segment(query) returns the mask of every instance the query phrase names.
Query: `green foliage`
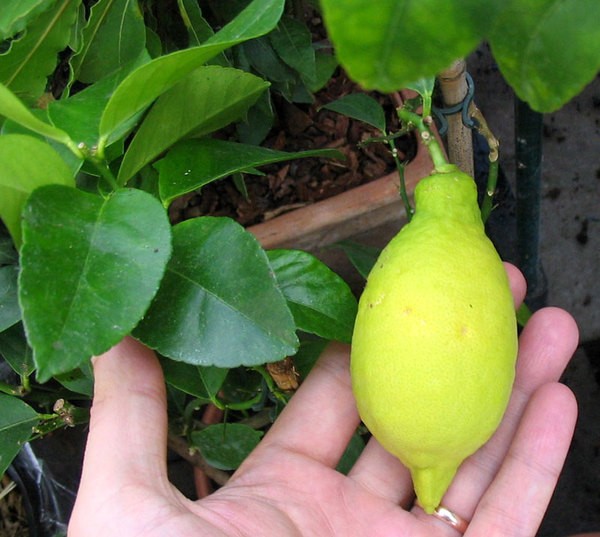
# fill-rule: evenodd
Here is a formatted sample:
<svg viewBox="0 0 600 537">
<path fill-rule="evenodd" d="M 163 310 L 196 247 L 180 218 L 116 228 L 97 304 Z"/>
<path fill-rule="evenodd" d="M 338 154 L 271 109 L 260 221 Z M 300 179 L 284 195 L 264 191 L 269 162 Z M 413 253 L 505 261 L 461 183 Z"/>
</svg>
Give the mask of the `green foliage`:
<svg viewBox="0 0 600 537">
<path fill-rule="evenodd" d="M 466 56 L 483 40 L 488 41 L 502 73 L 519 97 L 537 111 L 550 112 L 560 108 L 592 80 L 600 68 L 600 57 L 595 53 L 600 45 L 600 27 L 595 23 L 600 15 L 600 4 L 593 0 L 577 2 L 558 2 L 554 0 L 498 0 L 482 2 L 478 0 L 384 0 L 377 3 L 377 10 L 369 0 L 321 0 L 329 35 L 333 41 L 340 61 L 351 76 L 366 88 L 389 92 L 408 87 L 419 78 L 434 76 L 450 65 L 453 60 Z"/>
<path fill-rule="evenodd" d="M 218 424 L 209 426 L 201 430 L 193 432 L 191 436 L 192 445 L 198 448 L 206 461 L 214 467 L 223 470 L 236 470 L 243 461 L 260 441 L 262 433 L 242 424 L 231 423 L 229 424 Z"/>
<path fill-rule="evenodd" d="M 24 443 L 29 440 L 33 433 L 33 429 L 39 421 L 37 412 L 28 405 L 16 398 L 4 394 L 0 394 L 0 407 L 3 411 L 0 415 L 0 473 L 4 474 L 9 465 L 12 460 L 18 453 Z"/>
<path fill-rule="evenodd" d="M 169 204 L 211 182 L 231 177 L 243 193 L 243 173 L 257 174 L 261 166 L 307 157 L 341 157 L 334 150 L 278 151 L 259 146 L 276 120 L 273 103 L 282 100 L 309 104 L 338 64 L 323 44 L 317 45 L 303 22 L 285 12 L 285 0 L 173 0 L 169 2 L 102 0 L 92 3 L 76 0 L 5 0 L 0 15 L 0 325 L 0 353 L 15 375 L 0 385 L 0 471 L 7 466 L 23 442 L 68 422 L 50 410 L 57 393 L 76 401 L 92 395 L 93 382 L 89 358 L 106 350 L 129 333 L 159 352 L 176 415 L 173 420 L 212 465 L 225 469 L 236 468 L 263 434 L 237 421 L 258 412 L 274 417 L 289 398 L 268 373 L 265 364 L 294 355 L 297 370 L 305 376 L 328 340 L 350 341 L 357 303 L 345 282 L 308 253 L 286 250 L 264 251 L 253 236 L 231 219 L 202 217 L 171 225 L 168 215 Z M 488 38 L 504 75 L 520 96 L 539 109 L 556 109 L 598 71 L 598 29 L 592 23 L 599 8 L 590 0 L 567 7 L 550 0 L 519 2 L 479 2 L 475 0 L 383 0 L 379 2 L 323 0 L 324 15 L 340 61 L 360 83 L 386 91 L 413 86 L 423 95 L 426 109 L 432 92 L 432 76 Z M 378 102 L 364 95 L 349 95 L 327 107 L 365 122 L 386 133 L 386 119 Z M 194 418 L 197 407 L 210 403 L 226 411 L 228 423 L 199 429 Z M 369 271 L 374 252 L 345 242 L 343 247 L 363 275 Z M 357 435 L 339 468 L 345 472 L 364 446 Z M 568 36 L 559 45 L 552 35 Z"/>
<path fill-rule="evenodd" d="M 132 330 L 148 307 L 157 290 L 170 254 L 170 226 L 160 203 L 152 196 L 139 190 L 121 189 L 105 198 L 61 185 L 48 185 L 37 189 L 30 195 L 23 213 L 23 244 L 21 252 L 20 298 L 28 340 L 33 349 L 38 378 L 42 383 L 52 376 L 78 367 L 89 357 L 106 351 Z"/>
<path fill-rule="evenodd" d="M 100 0 L 91 4 L 82 0 L 6 1 L 0 17 L 0 354 L 15 375 L 0 381 L 0 409 L 3 415 L 0 464 L 6 467 L 22 443 L 70 422 L 51 409 L 58 396 L 76 402 L 92 396 L 93 384 L 90 357 L 104 352 L 130 333 L 159 352 L 178 422 L 210 461 L 220 468 L 235 468 L 263 434 L 236 422 L 195 433 L 193 414 L 199 405 L 210 404 L 241 415 L 269 408 L 274 416 L 289 397 L 279 389 L 263 365 L 295 354 L 307 332 L 326 339 L 349 340 L 357 304 L 345 283 L 312 255 L 291 251 L 265 252 L 252 234 L 228 218 L 201 217 L 171 225 L 167 210 L 172 201 L 210 182 L 232 176 L 243 191 L 242 173 L 258 173 L 256 167 L 308 157 L 342 157 L 336 150 L 313 150 L 289 153 L 248 144 L 260 144 L 275 120 L 271 99 L 274 91 L 289 99 L 312 100 L 311 91 L 324 83 L 335 66 L 334 59 L 314 47 L 309 29 L 300 21 L 284 15 L 284 0 L 266 0 L 210 2 L 211 10 L 204 14 L 197 0 L 174 0 L 171 4 L 133 0 Z M 302 352 L 302 370 L 306 373 L 315 354 Z"/>
<path fill-rule="evenodd" d="M 336 158 L 341 156 L 339 152 L 332 150 L 311 150 L 292 153 L 274 150 L 262 147 L 208 138 L 192 138 L 173 146 L 162 159 L 156 162 L 155 166 L 159 172 L 159 191 L 161 199 L 167 205 L 180 196 L 200 188 L 218 179 L 240 172 L 244 172 L 263 165 L 287 161 L 294 159 L 319 156 Z"/>
<path fill-rule="evenodd" d="M 50 0 L 51 7 L 32 20 L 26 31 L 12 42 L 8 51 L 0 57 L 0 82 L 28 103 L 33 103 L 43 95 L 46 85 L 46 79 L 55 69 L 58 63 L 58 53 L 67 46 L 70 36 L 70 29 L 75 21 L 79 2 L 72 0 Z"/>
<path fill-rule="evenodd" d="M 267 258 L 257 241 L 238 224 L 229 219 L 209 217 L 200 217 L 177 224 L 173 229 L 173 252 L 159 291 L 152 305 L 134 332 L 136 337 L 165 356 L 196 365 L 216 365 L 223 367 L 249 366 L 280 359 L 295 353 L 298 345 L 293 319 L 286 305 L 285 299 L 270 271 Z"/>
</svg>

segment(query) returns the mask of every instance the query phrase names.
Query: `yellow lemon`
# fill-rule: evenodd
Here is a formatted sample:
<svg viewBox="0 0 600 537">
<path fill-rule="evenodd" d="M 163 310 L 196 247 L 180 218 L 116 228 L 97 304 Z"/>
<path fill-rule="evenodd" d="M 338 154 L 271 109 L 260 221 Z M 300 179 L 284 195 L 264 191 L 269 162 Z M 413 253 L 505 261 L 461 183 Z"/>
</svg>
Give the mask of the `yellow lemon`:
<svg viewBox="0 0 600 537">
<path fill-rule="evenodd" d="M 462 461 L 486 442 L 497 428 L 505 411 L 513 383 L 517 346 L 517 326 L 513 301 L 504 267 L 494 247 L 485 234 L 478 207 L 476 186 L 472 178 L 450 165 L 440 173 L 436 173 L 422 180 L 415 189 L 415 216 L 386 246 L 369 276 L 361 298 L 352 342 L 351 367 L 353 389 L 362 420 L 379 442 L 410 469 L 417 498 L 429 514 L 437 507 Z"/>
</svg>

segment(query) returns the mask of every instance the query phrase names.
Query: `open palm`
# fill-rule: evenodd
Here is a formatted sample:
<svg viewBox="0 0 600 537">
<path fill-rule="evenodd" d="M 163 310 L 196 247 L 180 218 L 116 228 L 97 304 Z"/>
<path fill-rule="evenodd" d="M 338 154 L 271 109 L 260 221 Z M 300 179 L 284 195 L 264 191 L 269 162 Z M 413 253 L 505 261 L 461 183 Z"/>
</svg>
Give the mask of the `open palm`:
<svg viewBox="0 0 600 537">
<path fill-rule="evenodd" d="M 372 438 L 347 477 L 334 469 L 359 422 L 350 386 L 348 346 L 331 345 L 258 447 L 223 488 L 201 501 L 189 501 L 168 482 L 166 465 L 167 423 L 165 386 L 160 367 L 153 353 L 129 337 L 94 362 L 96 385 L 87 449 L 80 489 L 69 528 L 69 537 L 123 536 L 226 537 L 331 537 L 454 536 L 459 532 L 415 506 L 409 472 Z M 541 522 L 568 449 L 576 416 L 576 406 L 572 393 L 557 381 L 577 345 L 577 329 L 571 317 L 562 310 L 549 307 L 534 314 L 521 336 L 516 381 L 509 408 L 496 435 L 462 465 L 442 504 L 471 522 L 465 536 L 533 536 Z M 522 300 L 526 288 L 522 277 L 514 267 L 508 266 L 516 304 Z"/>
</svg>

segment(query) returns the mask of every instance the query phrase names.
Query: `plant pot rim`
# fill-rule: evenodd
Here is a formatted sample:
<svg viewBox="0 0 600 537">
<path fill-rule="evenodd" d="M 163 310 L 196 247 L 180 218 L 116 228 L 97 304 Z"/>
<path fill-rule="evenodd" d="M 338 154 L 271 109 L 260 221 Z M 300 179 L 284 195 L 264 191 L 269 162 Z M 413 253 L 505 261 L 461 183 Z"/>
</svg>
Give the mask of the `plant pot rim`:
<svg viewBox="0 0 600 537">
<path fill-rule="evenodd" d="M 258 239 L 264 249 L 283 248 L 292 248 L 313 251 L 369 230 L 391 223 L 398 223 L 398 229 L 407 219 L 406 210 L 400 196 L 400 182 L 398 172 L 394 172 L 327 199 L 294 210 L 261 223 L 246 228 Z M 431 174 L 434 167 L 426 146 L 418 141 L 416 155 L 406 166 L 404 172 L 407 193 L 411 198 L 419 180 Z"/>
</svg>

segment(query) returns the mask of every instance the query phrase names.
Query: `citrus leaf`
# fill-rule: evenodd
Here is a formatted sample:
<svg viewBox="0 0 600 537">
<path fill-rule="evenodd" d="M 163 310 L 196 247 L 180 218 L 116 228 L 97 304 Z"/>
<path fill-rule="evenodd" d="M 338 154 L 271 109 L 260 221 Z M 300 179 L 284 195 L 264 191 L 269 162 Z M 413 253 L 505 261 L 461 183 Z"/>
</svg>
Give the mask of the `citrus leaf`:
<svg viewBox="0 0 600 537">
<path fill-rule="evenodd" d="M 31 436 L 34 428 L 37 424 L 39 420 L 38 415 L 31 407 L 19 399 L 5 394 L 0 394 L 0 475 L 4 473 L 25 442 L 27 442 Z"/>
<path fill-rule="evenodd" d="M 52 101 L 48 106 L 48 115 L 53 124 L 67 132 L 72 139 L 84 144 L 89 148 L 93 147 L 98 141 L 98 132 L 100 120 L 106 103 L 118 85 L 129 72 L 126 67 L 76 93 L 70 97 Z M 128 121 L 121 124 L 119 130 L 115 131 L 115 138 L 119 139 L 131 130 L 139 118 L 139 114 L 134 116 Z M 134 62 L 134 66 L 147 62 L 143 54 Z M 83 122 L 80 118 L 87 118 Z"/>
<path fill-rule="evenodd" d="M 222 470 L 233 470 L 238 468 L 244 460 L 259 443 L 263 433 L 243 424 L 235 423 L 222 423 L 209 426 L 201 430 L 191 432 L 191 442 L 193 446 L 197 447 L 208 464 Z"/>
<path fill-rule="evenodd" d="M 23 244 L 21 254 L 20 298 L 27 335 L 34 352 L 38 378 L 42 382 L 54 375 L 66 372 L 78 367 L 91 356 L 105 352 L 133 329 L 147 308 L 157 290 L 170 254 L 170 226 L 164 210 L 154 197 L 140 190 L 120 190 L 106 199 L 76 189 L 58 185 L 49 185 L 35 190 L 24 207 Z"/>
<path fill-rule="evenodd" d="M 477 46 L 490 26 L 496 3 L 477 0 L 450 1 L 446 0 L 379 0 L 375 8 L 372 0 L 322 0 L 321 4 L 328 33 L 334 45 L 338 59 L 352 78 L 366 89 L 374 89 L 387 93 L 401 89 L 419 78 L 434 76 L 447 67 L 457 58 L 464 57 Z"/>
<path fill-rule="evenodd" d="M 177 0 L 179 11 L 184 24 L 188 32 L 190 46 L 195 46 L 199 45 L 215 33 L 209 23 L 203 17 L 201 9 L 196 0 Z"/>
<path fill-rule="evenodd" d="M 134 336 L 164 356 L 194 365 L 215 365 L 221 367 L 251 366 L 281 359 L 295 352 L 298 345 L 293 318 L 271 272 L 266 255 L 254 237 L 232 219 L 212 217 L 201 217 L 182 222 L 173 228 L 173 253 L 160 289 L 149 310 L 134 332 Z"/>
<path fill-rule="evenodd" d="M 58 53 L 65 49 L 69 41 L 71 28 L 75 22 L 80 2 L 73 0 L 60 0 L 51 8 L 40 15 L 30 23 L 23 37 L 13 42 L 8 52 L 0 57 L 0 82 L 28 101 L 32 103 L 44 93 L 48 77 L 54 70 L 58 62 Z"/>
<path fill-rule="evenodd" d="M 202 136 L 219 129 L 242 117 L 250 106 L 255 103 L 259 96 L 268 86 L 267 82 L 256 76 L 237 69 L 214 66 L 204 66 L 197 69 L 181 82 L 160 97 L 153 106 L 138 130 L 125 155 L 119 172 L 118 181 L 123 185 L 146 164 L 150 162 L 173 144 L 193 131 L 194 136 Z"/>
<path fill-rule="evenodd" d="M 306 252 L 294 250 L 272 250 L 267 254 L 278 283 L 288 303 L 298 329 L 327 339 L 350 342 L 357 310 L 357 301 L 350 289 L 343 279 L 312 255 Z"/>
<path fill-rule="evenodd" d="M 360 93 L 349 94 L 327 104 L 321 107 L 325 109 L 331 110 L 368 124 L 376 128 L 383 133 L 386 131 L 386 122 L 385 113 L 380 103 L 372 97 L 368 95 Z"/>
<path fill-rule="evenodd" d="M 315 51 L 312 45 L 312 37 L 310 31 L 307 26 L 297 19 L 285 15 L 280 21 L 276 29 L 269 33 L 269 38 L 275 50 L 281 59 L 290 67 L 297 71 L 304 78 L 309 81 L 314 81 L 316 78 L 316 68 Z"/>
<path fill-rule="evenodd" d="M 75 145 L 67 133 L 41 120 L 37 117 L 24 105 L 22 101 L 5 86 L 0 83 L 0 116 L 3 116 L 36 133 L 46 137 L 60 142 L 66 145 L 73 146 Z"/>
<path fill-rule="evenodd" d="M 51 7 L 52 3 L 47 0 L 4 0 L 0 12 L 0 41 L 14 36 L 25 29 L 27 25 L 39 15 L 43 11 Z"/>
<path fill-rule="evenodd" d="M 347 240 L 336 243 L 335 246 L 343 250 L 349 260 L 362 277 L 366 279 L 381 253 L 381 248 L 362 244 Z"/>
<path fill-rule="evenodd" d="M 336 466 L 337 471 L 346 475 L 348 474 L 362 453 L 365 447 L 365 442 L 359 433 L 355 433 L 351 438 L 344 453 Z"/>
<path fill-rule="evenodd" d="M 1 332 L 14 325 L 21 319 L 21 314 L 18 302 L 18 284 L 17 280 L 18 276 L 18 267 L 9 265 L 0 267 L 0 332 Z"/>
<path fill-rule="evenodd" d="M 519 97 L 538 112 L 553 112 L 568 102 L 592 80 L 600 69 L 600 55 L 596 54 L 600 47 L 600 27 L 597 22 L 600 18 L 600 3 L 595 0 L 581 0 L 577 2 L 566 2 L 558 0 L 510 0 L 505 2 L 489 38 L 494 56 L 503 75 Z"/>
<path fill-rule="evenodd" d="M 92 83 L 119 69 L 138 58 L 145 46 L 146 34 L 144 21 L 138 5 L 137 0 L 101 0 L 92 6 L 87 25 L 82 32 L 83 46 L 71 62 L 74 78 L 85 83 Z"/>
<path fill-rule="evenodd" d="M 274 28 L 282 13 L 285 0 L 254 0 L 233 20 L 201 46 L 175 52 L 155 59 L 133 71 L 117 88 L 106 105 L 100 124 L 100 146 L 104 146 L 113 133 L 120 125 L 145 108 L 160 95 L 182 80 L 190 73 L 222 51 L 242 42 L 265 34 Z"/>
<path fill-rule="evenodd" d="M 203 186 L 215 180 L 228 176 L 237 172 L 243 172 L 258 166 L 308 157 L 319 157 L 342 158 L 343 154 L 334 150 L 312 150 L 296 152 L 284 152 L 251 145 L 206 138 L 186 140 L 173 147 L 155 166 L 159 172 L 159 188 L 160 196 L 166 206 L 176 198 Z"/>
<path fill-rule="evenodd" d="M 212 366 L 197 366 L 169 359 L 163 359 L 161 363 L 164 375 L 167 382 L 172 386 L 194 397 L 202 400 L 206 402 L 214 401 L 228 373 L 228 369 Z"/>
<path fill-rule="evenodd" d="M 0 333 L 0 354 L 18 375 L 29 375 L 34 371 L 35 367 L 33 359 L 32 351 L 27 342 L 22 323 L 17 323 L 6 330 Z"/>
<path fill-rule="evenodd" d="M 27 198 L 31 192 L 40 186 L 53 183 L 74 186 L 74 178 L 69 168 L 56 152 L 48 144 L 30 136 L 13 134 L 0 136 L 0 216 L 11 234 L 14 242 L 17 247 L 21 245 L 21 210 Z"/>
</svg>

